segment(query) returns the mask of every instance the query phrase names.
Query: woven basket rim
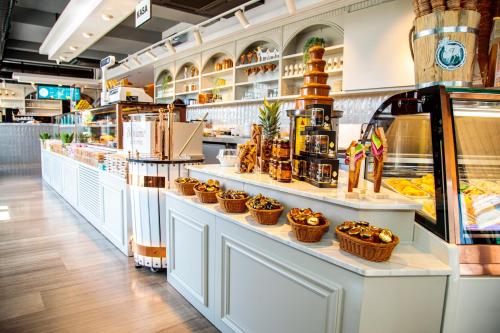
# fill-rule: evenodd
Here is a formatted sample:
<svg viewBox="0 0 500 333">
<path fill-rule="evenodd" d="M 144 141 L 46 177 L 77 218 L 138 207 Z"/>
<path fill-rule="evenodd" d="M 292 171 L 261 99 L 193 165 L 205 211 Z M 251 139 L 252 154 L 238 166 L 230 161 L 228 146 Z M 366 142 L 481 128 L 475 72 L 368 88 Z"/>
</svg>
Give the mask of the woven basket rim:
<svg viewBox="0 0 500 333">
<path fill-rule="evenodd" d="M 368 246 L 380 248 L 387 248 L 394 247 L 399 244 L 399 238 L 397 235 L 393 235 L 393 241 L 390 243 L 378 243 L 368 242 L 353 236 L 349 235 L 346 233 L 339 230 L 340 225 L 335 228 L 337 235 L 340 235 L 344 237 L 347 237 L 351 240 L 355 242 L 364 246 Z"/>
<path fill-rule="evenodd" d="M 292 218 L 290 214 L 290 212 L 287 213 L 287 218 L 288 220 L 292 225 L 300 227 L 306 229 L 317 230 L 320 228 L 329 228 L 330 224 L 330 222 L 329 220 L 325 218 L 325 224 L 317 226 L 313 226 L 300 224 L 295 222 Z"/>
<path fill-rule="evenodd" d="M 184 183 L 178 182 L 177 178 L 175 181 L 175 183 L 176 183 L 180 185 L 189 184 L 196 184 L 201 182 L 197 180 L 196 182 L 182 182 Z"/>
<path fill-rule="evenodd" d="M 234 199 L 223 198 L 219 195 L 220 191 L 216 193 L 217 198 L 223 200 L 227 201 L 231 201 L 248 200 L 250 197 L 250 195 L 246 194 L 248 195 L 244 198 Z"/>
<path fill-rule="evenodd" d="M 278 212 L 282 212 L 284 210 L 284 206 L 282 205 L 281 204 L 281 208 L 269 210 L 260 209 L 256 209 L 250 206 L 248 202 L 248 200 L 245 204 L 249 210 L 257 212 L 264 212 L 269 213 Z"/>
<path fill-rule="evenodd" d="M 201 193 L 212 194 L 216 195 L 217 192 L 201 191 L 197 190 L 196 187 L 193 187 L 193 190 L 197 193 Z"/>
</svg>

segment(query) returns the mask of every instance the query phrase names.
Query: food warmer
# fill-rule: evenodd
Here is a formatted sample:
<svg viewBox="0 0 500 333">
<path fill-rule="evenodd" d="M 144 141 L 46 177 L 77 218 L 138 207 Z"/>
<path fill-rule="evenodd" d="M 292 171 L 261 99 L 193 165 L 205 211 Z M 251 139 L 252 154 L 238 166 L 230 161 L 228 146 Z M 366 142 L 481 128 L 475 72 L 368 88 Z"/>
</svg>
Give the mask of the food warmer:
<svg viewBox="0 0 500 333">
<path fill-rule="evenodd" d="M 383 168 L 383 185 L 421 203 L 423 208 L 416 214 L 416 221 L 430 231 L 449 243 L 458 245 L 460 257 L 460 275 L 500 275 L 500 90 L 459 89 L 436 86 L 392 96 L 379 107 L 362 135 L 362 141 L 368 143 L 374 128 L 381 125 L 386 133 L 388 144 L 388 159 Z M 373 167 L 373 157 L 368 157 L 364 176 L 370 179 Z"/>
</svg>

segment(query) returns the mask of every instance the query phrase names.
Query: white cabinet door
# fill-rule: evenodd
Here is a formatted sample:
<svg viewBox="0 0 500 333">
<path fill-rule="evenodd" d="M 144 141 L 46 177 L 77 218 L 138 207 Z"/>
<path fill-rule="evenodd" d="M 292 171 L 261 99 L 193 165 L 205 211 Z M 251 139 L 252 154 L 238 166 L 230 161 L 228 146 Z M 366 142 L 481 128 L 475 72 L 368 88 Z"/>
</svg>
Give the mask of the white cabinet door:
<svg viewBox="0 0 500 333">
<path fill-rule="evenodd" d="M 42 150 L 41 155 L 41 169 L 42 177 L 45 182 L 50 183 L 49 174 L 49 167 L 50 163 L 49 158 L 50 160 L 50 154 Z"/>
<path fill-rule="evenodd" d="M 62 161 L 61 157 L 57 156 L 53 156 L 52 159 L 51 181 L 51 184 L 54 189 L 60 194 L 62 194 Z"/>
<path fill-rule="evenodd" d="M 167 268 L 168 272 L 167 279 L 179 292 L 208 319 L 213 319 L 214 300 L 213 293 L 214 289 L 213 284 L 214 251 L 215 217 L 210 214 L 179 201 L 167 198 L 167 255 L 168 261 Z"/>
<path fill-rule="evenodd" d="M 237 226 L 232 222 L 216 217 L 216 272 L 215 281 L 216 295 L 215 324 L 225 332 L 253 332 L 264 333 L 285 332 L 289 333 L 340 332 L 339 326 L 341 315 L 341 287 L 303 268 L 302 263 L 290 262 L 290 258 L 299 258 L 292 249 Z M 277 255 L 277 248 L 289 252 L 290 256 L 282 257 Z"/>
<path fill-rule="evenodd" d="M 73 207 L 77 207 L 78 183 L 78 167 L 75 162 L 67 161 L 62 162 L 62 175 L 63 173 L 62 182 L 62 195 Z"/>
<path fill-rule="evenodd" d="M 79 163 L 78 170 L 78 210 L 87 220 L 99 229 L 100 229 L 101 219 L 101 194 L 100 189 L 99 171 L 93 168 L 87 167 Z"/>
<path fill-rule="evenodd" d="M 121 248 L 126 247 L 126 232 L 124 224 L 125 206 L 126 195 L 124 186 L 111 186 L 106 183 L 101 184 L 102 200 L 102 205 L 103 227 L 107 233 L 107 237 L 117 246 Z"/>
</svg>

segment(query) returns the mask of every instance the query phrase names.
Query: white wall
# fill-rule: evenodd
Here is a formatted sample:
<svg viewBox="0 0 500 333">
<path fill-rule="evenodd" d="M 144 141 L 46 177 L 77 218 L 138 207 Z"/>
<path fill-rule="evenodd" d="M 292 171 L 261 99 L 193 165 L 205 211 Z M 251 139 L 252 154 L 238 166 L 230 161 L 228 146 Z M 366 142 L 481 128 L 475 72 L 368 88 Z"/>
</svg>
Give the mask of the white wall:
<svg viewBox="0 0 500 333">
<path fill-rule="evenodd" d="M 346 14 L 344 25 L 344 77 L 343 86 L 345 91 L 376 88 L 397 87 L 414 85 L 414 69 L 409 46 L 408 38 L 409 32 L 413 24 L 414 15 L 411 0 L 396 0 L 377 6 Z"/>
</svg>

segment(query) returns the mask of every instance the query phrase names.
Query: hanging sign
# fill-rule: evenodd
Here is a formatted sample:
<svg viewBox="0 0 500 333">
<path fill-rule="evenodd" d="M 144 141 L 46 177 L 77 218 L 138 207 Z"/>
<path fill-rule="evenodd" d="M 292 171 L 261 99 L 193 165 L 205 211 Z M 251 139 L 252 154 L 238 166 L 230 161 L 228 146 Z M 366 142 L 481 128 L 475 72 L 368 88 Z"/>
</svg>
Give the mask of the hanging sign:
<svg viewBox="0 0 500 333">
<path fill-rule="evenodd" d="M 135 15 L 135 26 L 136 28 L 140 26 L 146 22 L 151 19 L 151 0 L 140 0 L 136 6 Z"/>
</svg>

